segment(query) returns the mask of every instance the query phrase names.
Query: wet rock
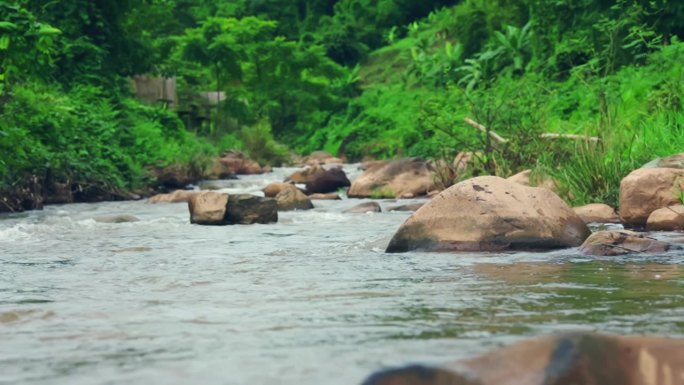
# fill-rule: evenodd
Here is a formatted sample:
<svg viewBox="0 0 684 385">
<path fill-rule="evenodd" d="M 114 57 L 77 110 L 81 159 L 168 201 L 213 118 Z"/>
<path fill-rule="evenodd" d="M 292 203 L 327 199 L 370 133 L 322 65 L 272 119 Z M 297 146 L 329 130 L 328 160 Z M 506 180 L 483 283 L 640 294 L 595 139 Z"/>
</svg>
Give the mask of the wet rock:
<svg viewBox="0 0 684 385">
<path fill-rule="evenodd" d="M 351 183 L 342 169 L 338 168 L 333 168 L 312 175 L 306 183 L 306 190 L 308 194 L 321 193 L 326 193 L 335 192 L 342 188 L 349 187 Z"/>
<path fill-rule="evenodd" d="M 310 199 L 304 193 L 294 187 L 293 189 L 285 189 L 278 193 L 275 198 L 277 202 L 277 206 L 279 211 L 303 210 L 309 210 L 314 208 L 314 207 Z"/>
<path fill-rule="evenodd" d="M 246 175 L 261 174 L 265 172 L 258 162 L 248 158 L 244 153 L 235 150 L 223 152 L 219 158 L 215 159 L 210 175 L 215 178 L 225 179 L 230 178 L 235 175 Z"/>
<path fill-rule="evenodd" d="M 229 224 L 263 224 L 274 223 L 278 221 L 278 209 L 276 200 L 271 198 L 266 198 L 245 194 L 238 194 L 236 195 L 230 195 L 227 206 L 226 221 Z"/>
<path fill-rule="evenodd" d="M 381 212 L 381 206 L 376 202 L 367 202 L 360 204 L 349 209 L 342 211 L 345 213 L 359 213 L 363 214 L 372 212 L 377 213 Z"/>
<path fill-rule="evenodd" d="M 677 194 L 684 186 L 684 170 L 671 168 L 642 168 L 632 172 L 620 182 L 620 216 L 623 223 L 629 226 L 641 227 L 645 225 L 650 214 L 657 209 L 674 205 L 680 203 Z"/>
<path fill-rule="evenodd" d="M 300 170 L 296 171 L 287 178 L 286 178 L 285 182 L 288 183 L 306 184 L 316 175 L 320 173 L 325 173 L 325 168 L 317 166 L 315 167 L 307 166 Z"/>
<path fill-rule="evenodd" d="M 195 191 L 181 190 L 177 190 L 172 193 L 166 194 L 158 194 L 153 196 L 148 199 L 148 202 L 153 204 L 160 203 L 170 203 L 187 202 L 195 195 L 200 193 Z"/>
<path fill-rule="evenodd" d="M 585 255 L 594 256 L 613 256 L 640 253 L 648 253 L 665 252 L 671 248 L 670 244 L 650 238 L 643 234 L 625 230 L 614 231 L 601 231 L 594 233 L 584 242 L 580 248 L 580 252 Z"/>
<path fill-rule="evenodd" d="M 226 213 L 229 200 L 229 195 L 215 192 L 202 192 L 191 197 L 188 204 L 190 215 L 190 221 L 192 224 L 207 225 L 222 225 L 226 224 Z"/>
<path fill-rule="evenodd" d="M 342 199 L 339 194 L 335 193 L 329 193 L 325 194 L 312 194 L 307 197 L 312 200 L 340 200 Z"/>
<path fill-rule="evenodd" d="M 547 189 L 524 186 L 498 177 L 486 176 L 469 179 L 459 183 L 442 192 L 427 203 L 404 222 L 394 236 L 387 248 L 387 252 L 402 252 L 414 250 L 443 251 L 455 250 L 472 251 L 489 251 L 509 249 L 546 249 L 579 246 L 591 234 L 586 225 L 557 195 Z"/>
<path fill-rule="evenodd" d="M 387 211 L 416 211 L 422 207 L 425 203 L 416 203 L 412 204 L 402 205 L 393 206 L 388 208 Z"/>
<path fill-rule="evenodd" d="M 362 385 L 578 385 L 582 384 L 611 385 L 684 385 L 684 340 L 652 337 L 631 336 L 627 337 L 584 333 L 572 333 L 561 335 L 544 337 L 523 341 L 475 358 L 458 361 L 444 368 L 434 368 L 417 365 L 385 371 L 372 375 Z"/>
<path fill-rule="evenodd" d="M 620 223 L 620 219 L 615 209 L 605 204 L 589 204 L 587 205 L 573 208 L 576 214 L 586 223 Z"/>
<path fill-rule="evenodd" d="M 265 187 L 262 191 L 264 192 L 265 197 L 273 198 L 277 196 L 281 192 L 285 190 L 297 190 L 296 186 L 292 183 L 278 182 L 273 182 Z"/>
<path fill-rule="evenodd" d="M 684 205 L 681 204 L 658 209 L 651 213 L 647 220 L 646 229 L 649 231 L 677 231 L 684 230 Z"/>
<path fill-rule="evenodd" d="M 132 215 L 122 214 L 116 215 L 110 215 L 100 216 L 93 218 L 95 222 L 102 223 L 121 223 L 138 222 L 140 219 Z"/>
<path fill-rule="evenodd" d="M 681 153 L 670 156 L 662 158 L 657 158 L 650 162 L 641 167 L 643 168 L 667 168 L 684 169 L 684 153 Z"/>
<path fill-rule="evenodd" d="M 348 197 L 362 198 L 366 198 L 370 197 L 375 198 L 397 198 L 409 196 L 412 197 L 426 195 L 428 192 L 436 189 L 434 170 L 428 163 L 417 158 L 408 158 L 406 159 L 395 160 L 388 163 L 379 163 L 369 168 L 353 182 L 348 192 Z"/>
</svg>

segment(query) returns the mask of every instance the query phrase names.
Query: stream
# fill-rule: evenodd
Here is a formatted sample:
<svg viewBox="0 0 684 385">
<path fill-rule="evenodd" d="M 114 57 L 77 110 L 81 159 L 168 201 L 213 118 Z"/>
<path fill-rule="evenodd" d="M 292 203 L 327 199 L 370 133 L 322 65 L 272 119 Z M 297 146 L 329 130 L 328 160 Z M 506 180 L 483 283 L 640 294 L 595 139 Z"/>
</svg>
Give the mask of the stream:
<svg viewBox="0 0 684 385">
<path fill-rule="evenodd" d="M 375 370 L 412 363 L 440 364 L 471 356 L 523 338 L 571 330 L 596 331 L 621 334 L 653 334 L 684 337 L 684 254 L 680 251 L 657 255 L 598 259 L 580 256 L 576 249 L 539 253 L 383 253 L 388 241 L 410 212 L 386 212 L 387 207 L 421 200 L 398 201 L 379 200 L 384 213 L 346 214 L 342 211 L 365 201 L 345 199 L 340 201 L 314 201 L 314 211 L 279 213 L 279 224 L 214 227 L 191 225 L 186 203 L 158 204 L 137 201 L 47 206 L 45 210 L 0 216 L 0 384 L 95 384 L 356 385 Z M 270 182 L 283 180 L 294 168 L 277 168 L 273 173 L 217 182 L 225 193 L 257 193 Z M 100 216 L 131 214 L 140 221 L 126 223 L 98 223 Z M 352 164 L 346 166 L 351 179 L 359 173 Z"/>
</svg>

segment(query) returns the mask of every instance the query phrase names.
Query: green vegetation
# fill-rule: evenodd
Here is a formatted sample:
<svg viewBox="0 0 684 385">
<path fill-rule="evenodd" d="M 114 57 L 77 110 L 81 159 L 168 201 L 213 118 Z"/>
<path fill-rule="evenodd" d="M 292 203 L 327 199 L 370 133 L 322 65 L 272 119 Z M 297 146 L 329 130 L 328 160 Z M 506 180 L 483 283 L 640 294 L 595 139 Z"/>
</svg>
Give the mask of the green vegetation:
<svg viewBox="0 0 684 385">
<path fill-rule="evenodd" d="M 573 204 L 604 202 L 615 205 L 620 178 L 653 158 L 681 152 L 684 147 L 684 2 L 669 0 L 492 0 L 275 0 L 271 1 L 221 0 L 121 0 L 85 1 L 11 0 L 0 4 L 0 192 L 11 194 L 36 178 L 48 190 L 51 184 L 67 184 L 74 190 L 121 192 L 155 183 L 153 170 L 173 165 L 200 175 L 214 155 L 229 148 L 241 149 L 261 162 L 276 165 L 288 161 L 290 152 L 304 153 L 321 149 L 346 158 L 413 156 L 442 159 L 440 183 L 447 185 L 466 175 L 496 174 L 506 176 L 527 168 L 554 177 Z M 130 77 L 144 73 L 177 80 L 178 105 L 140 103 L 130 87 Z M 459 176 L 447 168 L 459 151 L 473 151 L 475 160 L 471 169 Z M 579 139 L 541 137 L 545 133 L 578 135 Z"/>
</svg>

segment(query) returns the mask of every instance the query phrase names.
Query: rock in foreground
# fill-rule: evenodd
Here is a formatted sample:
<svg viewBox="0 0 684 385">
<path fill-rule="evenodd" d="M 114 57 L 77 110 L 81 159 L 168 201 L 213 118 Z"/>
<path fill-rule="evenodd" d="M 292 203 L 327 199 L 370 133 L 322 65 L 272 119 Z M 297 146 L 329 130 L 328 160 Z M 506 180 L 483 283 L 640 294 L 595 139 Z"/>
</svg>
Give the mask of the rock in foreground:
<svg viewBox="0 0 684 385">
<path fill-rule="evenodd" d="M 684 340 L 653 337 L 625 337 L 583 333 L 574 333 L 565 335 L 544 337 L 520 342 L 473 359 L 459 361 L 445 368 L 432 368 L 418 365 L 382 372 L 369 377 L 362 385 L 666 385 L 684 385 Z"/>
<path fill-rule="evenodd" d="M 638 253 L 645 253 L 664 252 L 670 249 L 670 244 L 647 237 L 644 234 L 623 230 L 617 231 L 600 231 L 592 234 L 583 244 L 580 249 L 580 252 L 585 255 L 596 256 L 613 256 Z"/>
<path fill-rule="evenodd" d="M 441 251 L 492 251 L 508 249 L 546 249 L 579 246 L 591 234 L 586 225 L 557 195 L 547 189 L 524 186 L 498 177 L 487 176 L 470 179 L 457 184 L 442 192 L 417 211 L 400 227 L 387 248 L 387 252 L 404 252 L 414 250 Z"/>
</svg>

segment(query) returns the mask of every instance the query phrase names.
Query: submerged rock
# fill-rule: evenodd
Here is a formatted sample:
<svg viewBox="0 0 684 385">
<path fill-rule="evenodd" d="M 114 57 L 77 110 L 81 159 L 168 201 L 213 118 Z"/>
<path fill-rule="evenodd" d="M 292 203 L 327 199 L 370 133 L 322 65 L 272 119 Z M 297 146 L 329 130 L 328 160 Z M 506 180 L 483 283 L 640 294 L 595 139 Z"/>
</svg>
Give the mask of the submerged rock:
<svg viewBox="0 0 684 385">
<path fill-rule="evenodd" d="M 548 189 L 524 186 L 498 177 L 487 176 L 470 179 L 459 183 L 442 192 L 427 203 L 404 222 L 394 236 L 387 248 L 387 252 L 402 252 L 414 250 L 443 251 L 457 250 L 468 251 L 490 251 L 514 248 L 545 249 L 579 246 L 590 235 L 590 231 L 584 222 L 556 195 Z"/>
<path fill-rule="evenodd" d="M 422 207 L 426 203 L 413 203 L 415 204 L 399 205 L 390 207 L 386 210 L 391 212 L 394 211 L 416 211 Z"/>
<path fill-rule="evenodd" d="M 574 212 L 586 223 L 620 223 L 620 219 L 615 209 L 605 204 L 590 204 L 573 208 Z"/>
<path fill-rule="evenodd" d="M 523 341 L 475 358 L 458 361 L 443 368 L 435 368 L 417 365 L 380 372 L 368 378 L 362 385 L 591 385 L 684 385 L 684 340 L 653 337 L 628 337 L 583 333 L 571 333 L 563 335 L 544 337 Z"/>
<path fill-rule="evenodd" d="M 352 183 L 348 193 L 348 197 L 361 198 L 400 198 L 422 196 L 436 189 L 434 171 L 430 164 L 417 158 L 408 158 L 385 162 L 380 162 L 371 166 Z"/>
<path fill-rule="evenodd" d="M 680 203 L 677 195 L 684 186 L 684 170 L 671 168 L 642 168 L 632 172 L 620 182 L 620 218 L 625 225 L 640 227 L 645 225 L 650 214 L 660 208 L 671 206 Z"/>
<path fill-rule="evenodd" d="M 582 254 L 592 256 L 613 256 L 637 253 L 646 253 L 665 252 L 671 248 L 670 244 L 647 237 L 646 235 L 631 231 L 622 230 L 616 231 L 600 231 L 592 234 L 581 246 L 580 251 Z"/>
<path fill-rule="evenodd" d="M 681 204 L 658 209 L 651 213 L 647 220 L 646 229 L 649 231 L 677 231 L 684 230 L 684 205 Z"/>
<path fill-rule="evenodd" d="M 138 218 L 132 215 L 124 214 L 119 214 L 117 215 L 109 215 L 94 217 L 94 221 L 100 223 L 121 223 L 138 222 L 139 220 Z"/>
<path fill-rule="evenodd" d="M 279 211 L 303 210 L 309 210 L 314 208 L 314 207 L 310 199 L 302 192 L 295 188 L 293 189 L 285 189 L 280 192 L 275 198 L 277 202 L 277 206 Z"/>
<path fill-rule="evenodd" d="M 340 200 L 342 199 L 339 194 L 335 193 L 329 193 L 325 194 L 312 194 L 307 197 L 312 200 Z"/>
<path fill-rule="evenodd" d="M 345 213 L 362 213 L 360 214 L 372 212 L 378 213 L 382 211 L 380 205 L 376 202 L 365 202 L 343 211 Z"/>
</svg>

